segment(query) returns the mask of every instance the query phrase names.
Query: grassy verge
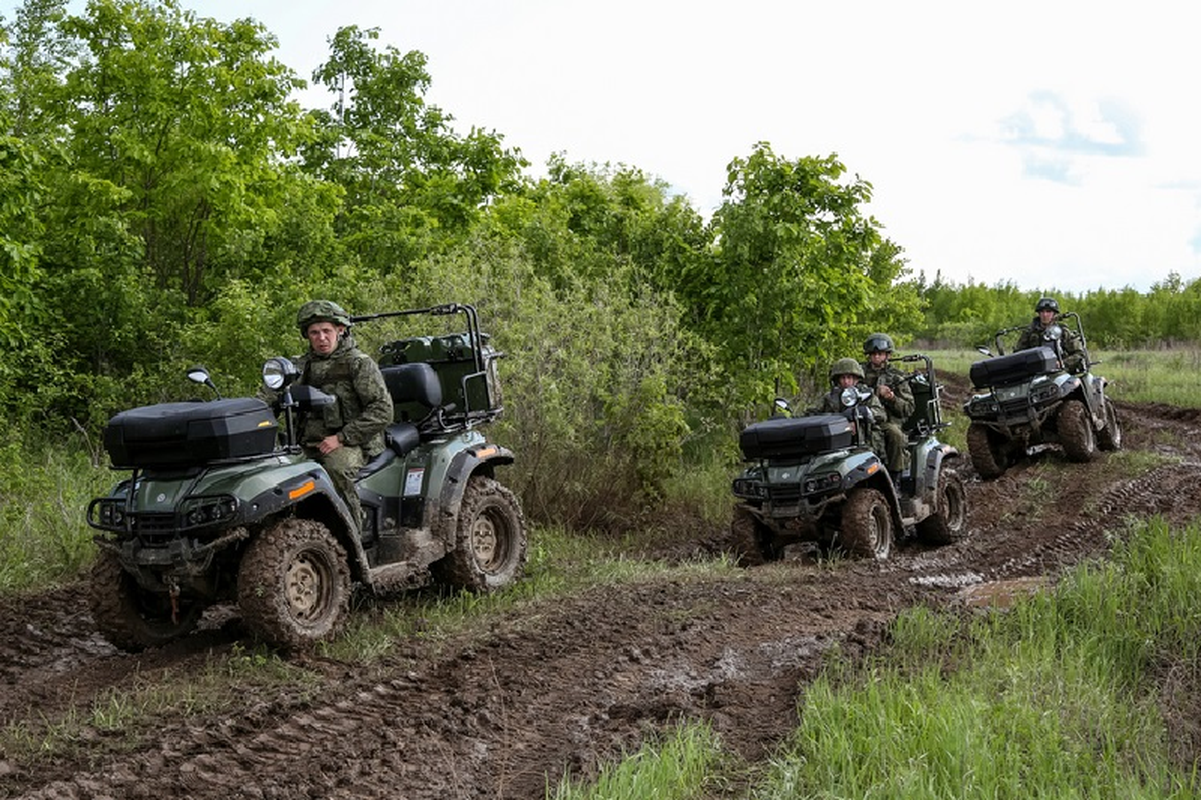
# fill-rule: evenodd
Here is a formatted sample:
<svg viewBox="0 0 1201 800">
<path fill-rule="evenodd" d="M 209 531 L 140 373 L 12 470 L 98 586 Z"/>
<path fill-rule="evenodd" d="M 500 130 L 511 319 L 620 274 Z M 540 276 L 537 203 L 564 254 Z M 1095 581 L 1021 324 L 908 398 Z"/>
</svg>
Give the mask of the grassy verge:
<svg viewBox="0 0 1201 800">
<path fill-rule="evenodd" d="M 1193 764 L 1195 743 L 1174 734 L 1196 728 L 1195 691 L 1201 683 L 1201 609 L 1194 601 L 1201 591 L 1201 525 L 1174 532 L 1160 521 L 1143 524 L 1116 547 L 1112 561 L 1080 567 L 1052 590 L 1019 602 L 1008 611 L 964 617 L 916 608 L 897 621 L 890 648 L 863 664 L 834 659 L 823 676 L 808 687 L 802 699 L 801 727 L 753 782 L 752 798 L 858 798 L 1193 797 L 1201 786 Z M 675 797 L 672 776 L 688 774 L 690 787 L 723 786 L 721 742 L 684 727 L 666 744 L 657 744 L 616 766 L 590 786 L 563 784 L 547 796 L 557 800 L 624 796 Z M 637 792 L 605 789 L 617 778 Z M 704 765 L 700 774 L 689 773 L 689 765 Z M 690 796 L 707 796 L 696 787 Z"/>
</svg>

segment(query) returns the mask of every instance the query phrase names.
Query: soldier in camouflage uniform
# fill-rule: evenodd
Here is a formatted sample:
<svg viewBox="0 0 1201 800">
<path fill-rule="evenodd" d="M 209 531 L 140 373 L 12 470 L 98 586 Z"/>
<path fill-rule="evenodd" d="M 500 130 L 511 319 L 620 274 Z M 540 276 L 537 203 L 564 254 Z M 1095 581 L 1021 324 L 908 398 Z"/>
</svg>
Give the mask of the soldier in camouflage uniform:
<svg viewBox="0 0 1201 800">
<path fill-rule="evenodd" d="M 1035 306 L 1036 315 L 1030 325 L 1022 333 L 1017 344 L 1018 351 L 1051 344 L 1044 337 L 1046 330 L 1056 323 L 1060 309 L 1057 301 L 1050 297 L 1042 297 Z M 1077 334 L 1066 326 L 1061 325 L 1060 353 L 1064 368 L 1073 373 L 1083 370 L 1084 352 Z"/>
<path fill-rule="evenodd" d="M 887 413 L 887 421 L 882 425 L 885 442 L 885 459 L 888 470 L 898 476 L 907 466 L 908 455 L 907 438 L 902 426 L 914 412 L 915 403 L 911 389 L 904 373 L 889 363 L 894 344 L 888 335 L 877 333 L 869 336 L 864 342 L 863 351 L 867 359 L 864 365 L 864 382 L 875 390 Z"/>
<path fill-rule="evenodd" d="M 880 426 L 887 420 L 887 412 L 875 394 L 863 383 L 864 372 L 859 362 L 852 358 L 843 358 L 834 362 L 829 373 L 832 388 L 822 398 L 818 405 L 809 409 L 807 414 L 842 414 L 858 424 L 862 419 L 861 415 L 865 415 L 871 420 L 871 449 L 878 454 L 884 451 L 884 435 Z M 867 401 L 851 408 L 843 406 L 840 399 L 844 388 L 859 387 L 868 397 Z"/>
<path fill-rule="evenodd" d="M 361 526 L 362 511 L 354 481 L 358 473 L 368 460 L 383 451 L 385 446 L 383 430 L 393 419 L 393 404 L 378 364 L 368 355 L 357 348 L 351 333 L 349 315 L 336 303 L 326 300 L 315 300 L 304 304 L 299 310 L 297 320 L 301 335 L 310 342 L 309 352 L 295 360 L 301 375 L 299 383 L 309 385 L 335 397 L 337 402 L 315 410 L 303 420 L 300 441 L 305 453 L 322 464 L 350 509 L 353 521 Z"/>
</svg>

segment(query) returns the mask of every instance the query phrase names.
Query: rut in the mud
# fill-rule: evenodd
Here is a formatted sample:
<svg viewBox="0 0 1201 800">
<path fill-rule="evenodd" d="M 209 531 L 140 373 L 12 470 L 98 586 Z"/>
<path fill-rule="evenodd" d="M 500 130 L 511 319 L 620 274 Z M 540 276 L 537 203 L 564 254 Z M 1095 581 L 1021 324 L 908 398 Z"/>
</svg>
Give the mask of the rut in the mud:
<svg viewBox="0 0 1201 800">
<path fill-rule="evenodd" d="M 834 644 L 853 654 L 873 647 L 899 609 L 915 604 L 957 602 L 965 589 L 997 581 L 1029 582 L 1101 553 L 1128 516 L 1163 515 L 1172 521 L 1190 520 L 1201 506 L 1201 414 L 1169 407 L 1121 405 L 1126 448 L 1170 456 L 1172 463 L 1131 478 L 1106 455 L 1086 464 L 1070 464 L 1052 452 L 991 482 L 980 482 L 966 466 L 970 534 L 962 541 L 940 548 L 903 545 L 885 563 L 841 562 L 831 568 L 791 561 L 742 570 L 725 579 L 665 580 L 593 590 L 573 597 L 527 605 L 496 621 L 488 632 L 438 646 L 418 639 L 367 668 L 312 658 L 300 661 L 318 685 L 241 697 L 237 714 L 169 716 L 114 735 L 97 731 L 64 755 L 29 763 L 0 753 L 0 796 L 17 797 L 348 797 L 542 797 L 566 770 L 582 777 L 680 718 L 708 720 L 730 750 L 751 761 L 765 756 L 795 724 L 798 690 L 819 671 L 824 652 Z M 236 648 L 238 623 L 213 621 L 188 640 L 133 656 L 119 653 L 94 633 L 81 586 L 73 586 L 30 599 L 0 601 L 0 723 L 44 731 L 60 718 L 88 718 L 92 704 L 111 690 L 189 679 Z M 660 555 L 668 559 L 717 552 L 727 532 L 700 530 Z M 1033 476 L 1046 485 L 1034 494 L 1024 489 Z"/>
</svg>

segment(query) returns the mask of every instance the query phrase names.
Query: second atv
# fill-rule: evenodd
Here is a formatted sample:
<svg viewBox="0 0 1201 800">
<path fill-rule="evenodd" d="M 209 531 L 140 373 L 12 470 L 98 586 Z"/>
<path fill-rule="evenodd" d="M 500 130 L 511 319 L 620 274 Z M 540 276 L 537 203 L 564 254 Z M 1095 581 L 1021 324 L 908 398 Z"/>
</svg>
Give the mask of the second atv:
<svg viewBox="0 0 1201 800">
<path fill-rule="evenodd" d="M 749 465 L 733 483 L 733 492 L 740 501 L 735 507 L 732 528 L 733 549 L 740 563 L 752 565 L 781 558 L 788 547 L 800 544 L 823 552 L 840 551 L 863 558 L 887 559 L 897 539 L 911 535 L 936 545 L 959 541 L 967 533 L 967 499 L 962 479 L 954 468 L 959 458 L 958 450 L 938 440 L 936 433 L 947 426 L 941 419 L 940 392 L 930 357 L 916 354 L 900 357 L 901 363 L 920 363 L 924 366 L 909 377 L 915 400 L 915 411 L 902 427 L 908 438 L 910 467 L 894 480 L 871 445 L 869 423 L 848 419 L 867 398 L 855 388 L 844 389 L 839 399 L 849 413 L 791 417 L 782 416 L 749 425 L 740 436 L 740 448 Z"/>
</svg>

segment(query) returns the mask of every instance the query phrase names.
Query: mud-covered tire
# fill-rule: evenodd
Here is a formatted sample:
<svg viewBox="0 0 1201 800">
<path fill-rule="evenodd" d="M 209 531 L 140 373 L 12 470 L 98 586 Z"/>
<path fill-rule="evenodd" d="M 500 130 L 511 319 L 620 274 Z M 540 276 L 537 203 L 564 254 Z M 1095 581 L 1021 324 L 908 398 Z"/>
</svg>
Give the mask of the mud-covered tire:
<svg viewBox="0 0 1201 800">
<path fill-rule="evenodd" d="M 743 505 L 737 505 L 734 510 L 731 526 L 730 553 L 738 566 L 747 567 L 759 566 L 774 559 L 775 555 L 768 538 L 770 534 L 766 526 Z"/>
<path fill-rule="evenodd" d="M 1105 413 L 1106 423 L 1104 428 L 1097 432 L 1097 444 L 1100 449 L 1106 451 L 1116 451 L 1122 449 L 1122 435 L 1121 422 L 1116 408 L 1110 399 L 1105 399 Z"/>
<path fill-rule="evenodd" d="M 348 610 L 351 587 L 346 552 L 326 526 L 316 521 L 292 518 L 283 520 L 260 534 L 251 543 L 241 561 L 237 583 L 238 604 L 247 627 L 256 638 L 283 649 L 304 649 L 334 636 L 344 621 Z"/>
<path fill-rule="evenodd" d="M 1084 403 L 1078 400 L 1068 400 L 1063 403 L 1058 413 L 1056 423 L 1059 439 L 1067 458 L 1074 462 L 1086 462 L 1092 460 L 1096 453 L 1097 441 L 1088 410 Z"/>
<path fill-rule="evenodd" d="M 927 543 L 937 545 L 951 544 L 964 538 L 968 530 L 967 519 L 967 495 L 962 477 L 954 470 L 948 468 L 944 465 L 940 472 L 934 500 L 935 511 L 917 525 L 917 532 L 920 540 Z"/>
<path fill-rule="evenodd" d="M 892 514 L 888 502 L 879 490 L 860 486 L 850 492 L 842 510 L 838 539 L 840 547 L 850 555 L 855 557 L 879 560 L 887 559 L 890 555 L 894 539 Z"/>
<path fill-rule="evenodd" d="M 92 616 L 98 630 L 107 640 L 120 649 L 133 652 L 164 645 L 187 634 L 194 629 L 203 610 L 203 603 L 180 595 L 176 602 L 176 609 L 173 616 L 169 595 L 147 592 L 138 583 L 135 577 L 124 570 L 115 554 L 101 549 L 91 571 L 89 598 Z"/>
<path fill-rule="evenodd" d="M 1009 462 L 1006 444 L 1001 441 L 999 436 L 986 426 L 976 423 L 970 423 L 966 436 L 969 453 L 973 466 L 982 479 L 989 480 L 999 477 L 1006 471 Z"/>
<path fill-rule="evenodd" d="M 523 573 L 527 554 L 527 535 L 523 513 L 519 501 L 512 491 L 493 479 L 477 475 L 469 480 L 460 506 L 453 549 L 435 566 L 438 579 L 454 588 L 483 593 L 500 590 L 519 580 Z"/>
</svg>

